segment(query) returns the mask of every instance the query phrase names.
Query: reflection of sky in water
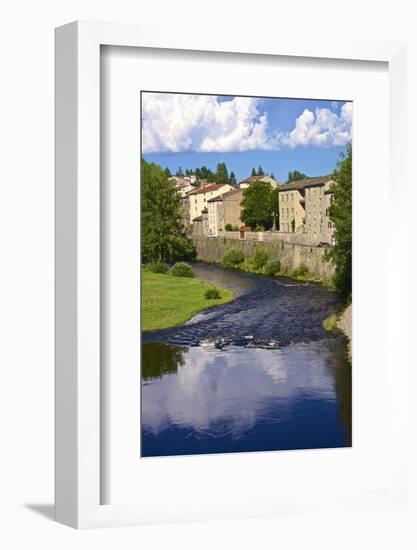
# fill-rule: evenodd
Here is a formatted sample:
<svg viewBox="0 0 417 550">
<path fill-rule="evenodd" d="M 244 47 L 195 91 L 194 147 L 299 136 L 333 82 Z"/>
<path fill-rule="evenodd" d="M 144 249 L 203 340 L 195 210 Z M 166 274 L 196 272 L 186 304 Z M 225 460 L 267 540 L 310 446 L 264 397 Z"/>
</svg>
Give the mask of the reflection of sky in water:
<svg viewBox="0 0 417 550">
<path fill-rule="evenodd" d="M 160 378 L 145 380 L 142 386 L 142 419 L 143 433 L 157 437 L 174 427 L 186 430 L 186 436 L 244 438 L 246 433 L 259 423 L 276 425 L 282 423 L 289 425 L 295 420 L 291 417 L 305 414 L 299 410 L 299 403 L 322 402 L 335 408 L 335 381 L 328 363 L 332 356 L 316 343 L 292 346 L 275 350 L 239 348 L 230 348 L 223 351 L 193 347 L 183 351 L 183 365 L 179 365 L 176 372 L 165 374 Z"/>
</svg>

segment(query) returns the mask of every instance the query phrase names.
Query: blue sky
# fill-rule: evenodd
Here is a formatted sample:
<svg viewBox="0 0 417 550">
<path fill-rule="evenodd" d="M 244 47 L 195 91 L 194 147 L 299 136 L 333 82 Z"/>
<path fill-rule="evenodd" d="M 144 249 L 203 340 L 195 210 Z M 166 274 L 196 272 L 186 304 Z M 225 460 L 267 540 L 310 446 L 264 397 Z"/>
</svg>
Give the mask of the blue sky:
<svg viewBox="0 0 417 550">
<path fill-rule="evenodd" d="M 214 170 L 218 162 L 225 162 L 229 170 L 234 172 L 238 180 L 249 175 L 253 167 L 261 165 L 265 171 L 284 181 L 289 170 L 298 170 L 312 176 L 323 175 L 332 172 L 340 155 L 351 138 L 352 114 L 352 103 L 344 101 L 328 101 L 293 99 L 281 99 L 160 93 L 143 92 L 142 97 L 142 152 L 145 159 L 169 168 L 174 174 L 178 167 L 195 169 L 204 165 Z"/>
</svg>

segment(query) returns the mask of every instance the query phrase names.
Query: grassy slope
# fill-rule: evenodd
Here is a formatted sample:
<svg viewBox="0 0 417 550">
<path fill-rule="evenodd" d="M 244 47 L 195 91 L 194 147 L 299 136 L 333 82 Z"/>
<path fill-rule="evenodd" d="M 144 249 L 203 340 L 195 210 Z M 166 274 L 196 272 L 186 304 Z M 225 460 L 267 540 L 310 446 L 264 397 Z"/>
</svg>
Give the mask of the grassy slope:
<svg viewBox="0 0 417 550">
<path fill-rule="evenodd" d="M 197 279 L 175 277 L 168 275 L 142 271 L 142 330 L 153 330 L 171 327 L 183 323 L 202 310 L 225 303 L 233 299 L 233 291 L 225 289 L 219 289 L 221 295 L 220 299 L 209 300 L 204 297 L 205 291 L 214 286 Z"/>
</svg>

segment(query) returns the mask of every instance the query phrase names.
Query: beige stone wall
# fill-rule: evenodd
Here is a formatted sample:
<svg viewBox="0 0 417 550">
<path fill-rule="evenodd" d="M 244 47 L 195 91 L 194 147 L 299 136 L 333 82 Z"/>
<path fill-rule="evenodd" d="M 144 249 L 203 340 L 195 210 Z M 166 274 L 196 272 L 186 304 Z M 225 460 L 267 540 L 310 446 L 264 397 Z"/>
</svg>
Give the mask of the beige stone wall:
<svg viewBox="0 0 417 550">
<path fill-rule="evenodd" d="M 306 265 L 311 275 L 323 278 L 330 278 L 334 273 L 334 268 L 333 264 L 324 260 L 325 249 L 298 244 L 290 244 L 282 241 L 268 242 L 263 242 L 246 239 L 234 239 L 215 237 L 209 237 L 193 236 L 193 240 L 196 247 L 198 258 L 203 261 L 219 262 L 227 250 L 231 248 L 238 248 L 242 250 L 247 258 L 254 257 L 257 247 L 265 248 L 270 259 L 280 259 L 283 270 L 287 269 L 289 273 L 302 265 Z"/>
<path fill-rule="evenodd" d="M 224 197 L 224 225 L 231 224 L 231 225 L 239 227 L 243 225 L 243 223 L 240 218 L 241 208 L 240 204 L 243 196 L 243 191 L 235 193 L 228 197 Z"/>
<path fill-rule="evenodd" d="M 302 191 L 298 190 L 290 190 L 286 191 L 281 191 L 279 194 L 280 225 L 279 231 L 282 233 L 292 233 L 292 220 L 295 219 L 295 232 L 302 228 L 305 216 L 305 210 L 302 203 L 303 197 Z"/>
<path fill-rule="evenodd" d="M 192 238 L 197 237 L 202 237 L 207 238 L 208 234 L 208 217 L 207 213 L 202 215 L 202 220 L 196 221 L 191 225 L 191 232 Z"/>
<path fill-rule="evenodd" d="M 240 218 L 241 209 L 240 204 L 243 195 L 243 191 L 241 192 L 235 192 L 229 196 L 226 194 L 221 194 L 221 200 L 210 201 L 207 203 L 208 207 L 208 213 L 209 227 L 208 234 L 214 236 L 223 236 L 225 233 L 225 225 L 230 224 L 239 227 L 242 225 Z"/>
<path fill-rule="evenodd" d="M 265 242 L 281 242 L 289 244 L 298 244 L 308 246 L 317 246 L 319 242 L 313 242 L 311 238 L 305 232 L 287 233 L 267 231 L 263 232 L 245 232 L 244 235 L 245 235 L 244 239 Z M 241 235 L 239 231 L 235 231 L 227 232 L 226 230 L 224 236 L 228 239 L 232 239 L 237 240 L 242 239 Z"/>
</svg>

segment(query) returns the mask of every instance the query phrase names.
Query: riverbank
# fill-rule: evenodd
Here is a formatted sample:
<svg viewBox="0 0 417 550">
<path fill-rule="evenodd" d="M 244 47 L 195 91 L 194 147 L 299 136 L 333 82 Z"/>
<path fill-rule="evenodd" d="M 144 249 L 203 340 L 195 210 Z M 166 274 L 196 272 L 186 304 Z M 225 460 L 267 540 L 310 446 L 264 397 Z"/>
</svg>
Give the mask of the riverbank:
<svg viewBox="0 0 417 550">
<path fill-rule="evenodd" d="M 302 266 L 294 271 L 290 271 L 287 267 L 281 269 L 273 275 L 265 272 L 265 269 L 261 268 L 255 268 L 251 257 L 242 263 L 234 266 L 227 266 L 226 270 L 237 271 L 254 275 L 262 275 L 273 279 L 283 277 L 296 281 L 305 282 L 311 282 L 318 283 L 324 286 L 330 291 L 335 292 L 335 289 L 332 277 L 319 277 L 309 272 L 309 270 Z M 218 266 L 222 266 L 221 262 L 209 260 L 205 260 L 201 258 L 197 258 L 197 263 L 209 265 Z"/>
<path fill-rule="evenodd" d="M 348 304 L 340 315 L 333 314 L 326 318 L 323 322 L 323 328 L 328 332 L 330 332 L 337 329 L 344 333 L 348 340 L 348 356 L 351 361 L 352 334 L 352 304 Z"/>
<path fill-rule="evenodd" d="M 241 251 L 246 261 L 254 258 L 259 251 L 265 252 L 269 260 L 279 260 L 281 265 L 281 275 L 290 276 L 302 272 L 305 278 L 297 280 L 313 280 L 319 282 L 332 280 L 335 270 L 334 264 L 326 259 L 326 248 L 287 243 L 283 241 L 264 242 L 245 239 L 238 240 L 219 237 L 193 236 L 192 239 L 197 253 L 197 257 L 199 261 L 219 264 L 224 256 L 232 249 Z"/>
<path fill-rule="evenodd" d="M 142 330 L 149 331 L 174 327 L 187 321 L 201 311 L 229 302 L 235 297 L 232 290 L 217 287 L 220 294 L 220 299 L 205 299 L 205 292 L 214 286 L 198 279 L 181 277 L 175 277 L 169 274 L 154 273 L 147 271 L 142 271 L 142 290 L 141 294 Z"/>
<path fill-rule="evenodd" d="M 349 356 L 351 359 L 352 349 L 352 303 L 345 308 L 345 309 L 339 319 L 337 325 L 340 330 L 345 334 L 348 339 L 349 343 Z"/>
</svg>

